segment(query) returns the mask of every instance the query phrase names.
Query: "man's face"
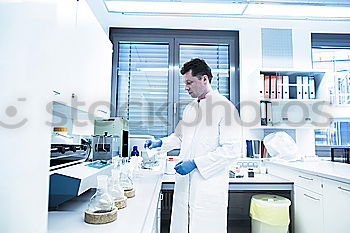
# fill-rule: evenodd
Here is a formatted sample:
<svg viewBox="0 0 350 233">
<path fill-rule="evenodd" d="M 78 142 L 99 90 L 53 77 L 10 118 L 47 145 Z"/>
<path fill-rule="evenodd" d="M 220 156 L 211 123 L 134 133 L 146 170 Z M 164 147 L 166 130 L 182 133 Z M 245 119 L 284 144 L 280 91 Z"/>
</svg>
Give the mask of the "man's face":
<svg viewBox="0 0 350 233">
<path fill-rule="evenodd" d="M 200 97 L 206 93 L 207 87 L 208 78 L 207 75 L 203 75 L 200 80 L 198 77 L 196 77 L 192 76 L 192 70 L 189 71 L 183 75 L 183 81 L 185 85 L 185 90 L 190 94 L 192 98 L 196 98 Z"/>
</svg>

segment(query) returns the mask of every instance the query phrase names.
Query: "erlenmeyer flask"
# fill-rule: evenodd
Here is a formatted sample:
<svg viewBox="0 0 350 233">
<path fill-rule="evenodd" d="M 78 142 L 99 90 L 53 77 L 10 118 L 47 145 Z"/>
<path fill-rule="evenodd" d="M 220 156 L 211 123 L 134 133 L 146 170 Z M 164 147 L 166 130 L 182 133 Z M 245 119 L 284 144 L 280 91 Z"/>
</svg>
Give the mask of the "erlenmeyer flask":
<svg viewBox="0 0 350 233">
<path fill-rule="evenodd" d="M 120 180 L 121 185 L 124 190 L 124 195 L 129 198 L 133 197 L 135 196 L 135 192 L 132 180 L 130 176 L 132 174 L 130 174 L 131 172 L 129 168 L 128 169 L 128 164 L 124 164 L 121 169 L 121 173 Z"/>
<path fill-rule="evenodd" d="M 117 219 L 117 212 L 118 208 L 115 207 L 113 199 L 108 192 L 108 176 L 104 175 L 99 175 L 101 176 L 97 176 L 97 180 L 98 184 L 96 192 L 91 198 L 89 203 L 88 208 L 85 213 L 84 221 L 91 224 L 102 224 L 112 222 Z"/>
<path fill-rule="evenodd" d="M 114 168 L 113 170 L 112 168 L 112 175 L 109 180 L 109 183 L 108 190 L 112 197 L 115 205 L 118 209 L 121 209 L 126 207 L 126 201 L 127 199 L 124 194 L 124 190 L 120 184 L 120 171 L 118 168 Z"/>
<path fill-rule="evenodd" d="M 111 196 L 108 192 L 108 176 L 106 175 L 98 175 L 97 178 L 98 185 L 97 186 L 96 193 L 91 197 L 90 202 L 88 207 L 88 211 L 94 213 L 104 213 L 113 210 L 114 206 L 113 198 Z"/>
</svg>

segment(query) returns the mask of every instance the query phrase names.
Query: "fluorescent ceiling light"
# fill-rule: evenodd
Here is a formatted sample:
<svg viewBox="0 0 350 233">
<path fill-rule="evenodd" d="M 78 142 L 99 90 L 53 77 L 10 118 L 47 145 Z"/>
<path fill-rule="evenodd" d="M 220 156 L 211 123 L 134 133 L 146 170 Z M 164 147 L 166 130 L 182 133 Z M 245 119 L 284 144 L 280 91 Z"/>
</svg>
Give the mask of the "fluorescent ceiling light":
<svg viewBox="0 0 350 233">
<path fill-rule="evenodd" d="M 244 15 L 249 15 L 272 16 L 284 16 L 289 17 L 287 16 L 302 17 L 318 17 L 325 18 L 330 17 L 339 18 L 343 17 L 350 18 L 350 7 L 338 7 L 318 6 L 296 5 L 284 5 L 262 4 L 249 4 L 246 10 L 245 9 Z"/>
<path fill-rule="evenodd" d="M 222 15 L 236 15 L 242 13 L 246 4 L 239 4 L 211 3 L 195 3 L 173 2 L 151 2 L 117 1 L 105 1 L 107 8 L 109 12 L 122 13 L 150 13 L 173 14 L 199 14 Z"/>
</svg>

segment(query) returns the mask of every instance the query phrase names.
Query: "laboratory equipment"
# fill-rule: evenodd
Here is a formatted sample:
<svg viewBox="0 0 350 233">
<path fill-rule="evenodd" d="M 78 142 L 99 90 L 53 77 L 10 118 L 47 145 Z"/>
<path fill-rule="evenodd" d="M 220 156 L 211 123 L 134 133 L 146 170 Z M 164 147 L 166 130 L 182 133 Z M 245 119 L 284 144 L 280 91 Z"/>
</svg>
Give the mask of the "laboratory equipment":
<svg viewBox="0 0 350 233">
<path fill-rule="evenodd" d="M 109 160 L 113 159 L 111 158 L 120 155 L 120 140 L 119 136 L 117 136 L 107 135 L 107 131 L 104 136 L 94 135 L 93 138 L 93 147 L 92 145 L 93 151 L 93 155 L 92 159 L 93 161 L 98 160 Z"/>
<path fill-rule="evenodd" d="M 49 209 L 57 208 L 59 205 L 80 195 L 91 188 L 95 188 L 97 186 L 96 179 L 97 175 L 105 175 L 109 174 L 111 168 L 110 164 L 105 161 L 96 161 L 92 162 L 82 162 L 68 166 L 56 169 L 50 170 L 49 185 Z"/>
<path fill-rule="evenodd" d="M 120 118 L 113 118 L 102 120 L 95 120 L 94 123 L 94 135 L 97 136 L 102 136 L 109 135 L 117 137 L 119 137 L 119 147 L 120 153 L 122 157 L 129 157 L 129 147 L 128 149 L 129 142 L 128 144 L 129 138 L 128 140 L 129 134 L 129 128 L 128 121 L 124 118 L 118 117 Z"/>
<path fill-rule="evenodd" d="M 108 191 L 108 175 L 98 175 L 97 178 L 97 183 L 98 183 L 97 187 L 96 192 L 91 198 L 89 203 L 88 208 L 85 212 L 85 219 L 84 217 L 85 222 L 93 224 L 100 224 L 112 222 L 116 220 L 117 216 L 117 209 L 114 204 L 114 200 Z"/>
<path fill-rule="evenodd" d="M 118 168 L 114 168 L 113 170 L 112 168 L 112 175 L 109 179 L 108 189 L 113 199 L 115 206 L 119 209 L 125 208 L 127 205 L 127 198 L 124 194 L 124 190 L 120 184 L 120 172 Z"/>
<path fill-rule="evenodd" d="M 89 142 L 85 140 L 81 140 L 81 144 L 75 143 L 77 144 L 67 144 L 53 143 L 51 144 L 50 157 L 50 170 L 58 169 L 58 168 L 75 164 L 86 161 L 89 156 L 91 149 L 91 147 Z"/>
<path fill-rule="evenodd" d="M 61 204 L 83 193 L 89 189 L 96 187 L 96 175 L 108 174 L 109 168 L 109 164 L 105 161 L 86 162 L 89 156 L 91 150 L 91 146 L 89 140 L 81 139 L 81 144 L 72 144 L 52 143 L 51 146 L 50 158 L 49 189 L 49 209 L 57 208 Z"/>
<path fill-rule="evenodd" d="M 245 174 L 247 175 L 249 169 L 252 169 L 253 172 L 258 174 L 262 173 L 265 174 L 266 172 L 266 168 L 263 162 L 263 159 L 255 158 L 241 158 L 237 160 L 231 169 L 233 171 L 236 173 L 236 176 L 237 178 L 237 174 Z"/>
</svg>

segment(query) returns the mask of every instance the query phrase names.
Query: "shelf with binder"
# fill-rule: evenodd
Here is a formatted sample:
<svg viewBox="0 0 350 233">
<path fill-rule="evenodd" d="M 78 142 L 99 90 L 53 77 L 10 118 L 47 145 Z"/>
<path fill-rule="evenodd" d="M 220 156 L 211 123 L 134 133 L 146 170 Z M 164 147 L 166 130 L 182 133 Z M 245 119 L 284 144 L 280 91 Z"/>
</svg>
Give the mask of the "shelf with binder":
<svg viewBox="0 0 350 233">
<path fill-rule="evenodd" d="M 322 119 L 320 122 L 322 108 L 329 103 L 328 96 L 328 91 L 324 77 L 326 72 L 320 71 L 294 71 L 290 70 L 284 71 L 279 71 L 266 70 L 260 71 L 259 84 L 260 111 L 261 123 L 257 129 L 264 129 L 267 127 L 278 129 L 309 128 L 318 128 L 319 122 L 326 123 L 328 119 Z"/>
<path fill-rule="evenodd" d="M 313 99 L 322 99 L 326 91 L 324 87 L 325 83 L 323 79 L 325 72 L 323 71 L 277 71 L 266 70 L 260 71 L 259 84 L 259 98 L 263 100 L 272 100 L 279 99 L 277 100 L 292 99 L 306 100 Z"/>
<path fill-rule="evenodd" d="M 285 101 L 261 100 L 260 103 L 260 124 L 263 128 L 267 126 L 285 128 L 293 128 L 306 127 L 311 128 L 324 127 L 329 125 L 329 119 L 324 116 L 326 116 L 325 111 L 328 105 L 328 102 L 323 100 L 291 100 Z"/>
</svg>

